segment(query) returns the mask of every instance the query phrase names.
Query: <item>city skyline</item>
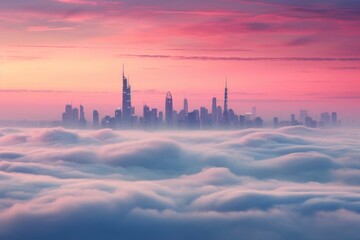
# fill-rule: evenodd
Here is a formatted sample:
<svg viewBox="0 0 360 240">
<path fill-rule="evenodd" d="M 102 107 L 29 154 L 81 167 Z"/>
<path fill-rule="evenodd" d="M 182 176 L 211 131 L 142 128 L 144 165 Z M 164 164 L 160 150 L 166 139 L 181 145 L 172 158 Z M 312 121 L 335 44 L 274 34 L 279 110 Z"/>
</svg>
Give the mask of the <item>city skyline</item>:
<svg viewBox="0 0 360 240">
<path fill-rule="evenodd" d="M 307 109 L 316 115 L 324 111 L 337 111 L 345 121 L 360 120 L 360 85 L 359 80 L 360 68 L 358 0 L 343 1 L 339 0 L 321 1 L 284 1 L 276 0 L 232 1 L 210 0 L 205 3 L 156 1 L 58 0 L 38 0 L 34 1 L 4 0 L 0 2 L 1 34 L 0 43 L 2 52 L 0 56 L 0 119 L 20 119 L 49 120 L 55 118 L 64 103 L 84 104 L 107 113 L 120 106 L 112 106 L 118 96 L 119 74 L 118 68 L 125 62 L 127 71 L 133 81 L 132 88 L 139 93 L 131 102 L 139 110 L 144 104 L 163 106 L 163 96 L 169 89 L 174 96 L 174 107 L 179 109 L 182 103 L 178 99 L 189 98 L 191 108 L 204 107 L 213 96 L 222 99 L 223 78 L 228 75 L 231 87 L 232 105 L 237 112 L 257 106 L 258 111 L 265 117 L 270 118 L 270 109 L 283 118 L 296 109 Z"/>
<path fill-rule="evenodd" d="M 102 118 L 97 109 L 92 110 L 92 126 L 88 125 L 85 118 L 84 107 L 80 104 L 80 119 L 79 116 L 79 110 L 71 104 L 67 104 L 63 113 L 61 123 L 57 124 L 55 121 L 49 126 L 61 126 L 66 128 L 81 129 L 98 129 L 102 128 L 121 129 L 147 129 L 151 130 L 162 129 L 187 129 L 191 130 L 232 129 L 260 128 L 264 127 L 264 119 L 258 115 L 256 107 L 252 108 L 251 112 L 244 112 L 238 113 L 229 106 L 228 83 L 227 77 L 225 80 L 223 105 L 217 105 L 217 98 L 213 97 L 211 103 L 211 110 L 204 106 L 202 106 L 198 109 L 189 110 L 189 102 L 187 98 L 183 98 L 183 109 L 175 109 L 173 105 L 173 97 L 170 91 L 167 92 L 165 98 L 164 111 L 159 110 L 156 106 L 143 105 L 141 114 L 136 115 L 135 108 L 131 103 L 132 93 L 128 77 L 125 74 L 125 67 L 123 64 L 122 71 L 122 108 L 116 108 L 113 114 L 105 114 Z M 321 112 L 319 121 L 313 117 L 307 109 L 301 109 L 298 119 L 294 113 L 291 114 L 290 119 L 281 119 L 277 116 L 273 116 L 272 127 L 274 128 L 303 125 L 310 128 L 325 127 L 337 127 L 341 126 L 341 122 L 338 118 L 337 112 Z M 269 127 L 269 124 L 265 124 L 265 127 Z"/>
<path fill-rule="evenodd" d="M 32 239 L 37 240 L 202 240 L 239 240 L 359 240 L 360 232 L 360 12 L 360 0 L 69 0 L 0 0 L 0 240 Z"/>
<path fill-rule="evenodd" d="M 315 116 L 319 115 L 323 112 L 330 112 L 335 111 L 340 113 L 343 117 L 343 122 L 349 125 L 360 122 L 360 111 L 353 111 L 349 113 L 346 109 L 339 108 L 329 103 L 324 105 L 324 107 L 314 107 L 315 101 L 310 101 L 297 107 L 284 109 L 277 109 L 279 105 L 287 104 L 287 101 L 277 100 L 268 102 L 264 104 L 262 101 L 256 102 L 251 102 L 246 98 L 247 94 L 233 89 L 229 91 L 233 97 L 231 101 L 233 109 L 237 112 L 251 112 L 252 107 L 256 107 L 263 116 L 268 120 L 275 116 L 284 118 L 305 108 L 310 113 Z M 121 93 L 115 91 L 111 92 L 99 92 L 90 98 L 98 99 L 105 98 L 110 99 L 114 102 L 98 104 L 94 102 L 87 104 L 87 106 L 109 114 L 113 112 L 113 108 L 119 108 L 123 109 L 123 103 L 117 103 L 114 99 L 123 97 L 129 93 L 125 91 L 131 91 L 128 78 L 122 74 L 123 82 L 123 89 Z M 155 105 L 160 111 L 165 111 L 165 106 L 161 105 L 163 95 L 169 90 L 159 91 L 152 89 L 141 91 L 135 89 L 136 99 L 144 95 L 148 97 L 149 101 L 142 102 L 136 101 L 133 108 L 130 98 L 130 105 L 128 108 L 131 112 L 135 110 L 137 115 L 141 114 L 142 105 Z M 64 103 L 78 105 L 85 105 L 82 100 L 77 97 L 73 97 L 79 101 L 67 101 L 61 97 L 64 101 L 60 103 L 48 106 L 56 113 L 48 116 L 45 114 L 32 116 L 32 114 L 24 114 L 18 118 L 6 118 L 4 111 L 0 114 L 0 120 L 16 121 L 17 120 L 41 121 L 43 120 L 48 121 L 55 120 L 58 115 L 57 108 L 62 107 Z M 183 99 L 189 99 L 190 101 L 190 109 L 199 109 L 204 105 L 211 110 L 211 99 L 215 95 L 218 101 L 226 101 L 221 96 L 220 91 L 212 93 L 213 96 L 204 100 L 200 102 L 196 102 L 197 96 L 202 94 L 200 92 L 196 93 L 191 93 L 191 91 L 186 91 L 187 93 L 182 92 L 179 94 L 182 98 L 177 96 L 174 102 L 174 108 L 181 109 Z M 47 91 L 42 91 L 14 90 L 13 93 L 22 93 L 31 96 L 38 94 L 47 94 Z M 55 90 L 50 92 L 54 95 L 66 95 L 71 94 L 72 96 L 81 95 L 82 93 L 63 91 L 57 91 Z M 217 80 L 221 83 L 228 82 L 227 77 L 222 80 Z M 91 117 L 91 113 L 87 112 L 86 115 L 87 119 Z M 114 88 L 119 86 L 118 83 L 114 83 Z M 135 78 L 135 86 L 138 81 Z M 129 86 L 124 85 L 125 81 Z M 4 107 L 3 110 L 9 110 Z"/>
<path fill-rule="evenodd" d="M 342 122 L 336 120 L 338 113 L 333 111 L 327 112 L 322 111 L 318 114 L 321 118 L 318 118 L 307 109 L 299 109 L 300 113 L 297 120 L 294 111 L 291 111 L 290 120 L 280 115 L 271 115 L 272 119 L 265 119 L 258 117 L 256 105 L 252 107 L 251 111 L 243 111 L 238 114 L 231 107 L 229 110 L 228 87 L 228 81 L 226 76 L 225 79 L 223 106 L 217 105 L 217 97 L 212 98 L 210 112 L 206 106 L 201 106 L 194 108 L 189 113 L 189 103 L 186 97 L 183 100 L 183 108 L 178 111 L 174 108 L 172 95 L 170 91 L 166 92 L 165 104 L 163 109 L 156 106 L 150 110 L 149 105 L 145 103 L 142 107 L 142 114 L 137 114 L 131 100 L 132 99 L 131 88 L 129 79 L 125 74 L 125 66 L 123 63 L 122 68 L 122 95 L 121 104 L 122 108 L 118 107 L 115 110 L 115 115 L 104 113 L 104 117 L 101 119 L 98 109 L 92 109 L 92 125 L 94 129 L 103 128 L 123 129 L 126 128 L 132 129 L 141 128 L 145 128 L 146 121 L 150 121 L 150 116 L 146 117 L 146 111 L 154 117 L 159 120 L 155 127 L 153 123 L 152 129 L 171 128 L 177 129 L 186 128 L 190 129 L 194 127 L 184 125 L 185 123 L 189 124 L 188 117 L 199 122 L 199 129 L 225 129 L 229 127 L 233 129 L 242 129 L 256 126 L 257 127 L 269 126 L 278 127 L 304 125 L 311 127 L 317 127 L 319 122 L 319 126 L 347 126 L 347 124 L 339 124 Z M 62 116 L 61 126 L 71 128 L 89 129 L 91 125 L 87 125 L 86 118 L 91 119 L 91 112 L 85 114 L 83 105 L 79 104 L 80 112 L 79 118 L 79 108 L 73 107 L 73 103 L 68 103 L 65 107 L 65 111 Z M 37 121 L 19 120 L 6 120 L 0 119 L 0 125 L 41 126 L 58 126 L 59 122 L 55 119 L 44 121 Z M 357 122 L 353 122 L 351 126 L 356 126 Z M 245 123 L 249 119 L 252 123 Z M 238 121 L 243 121 L 240 125 Z M 230 116 L 234 119 L 229 120 Z M 165 123 L 163 127 L 160 126 Z M 205 121 L 203 115 L 205 115 Z M 204 124 L 204 122 L 210 121 Z"/>
<path fill-rule="evenodd" d="M 124 119 L 123 125 L 130 125 L 132 115 L 140 117 L 144 115 L 141 111 L 142 107 L 150 105 L 146 103 L 142 106 L 132 106 L 132 98 L 129 77 L 125 75 L 125 66 L 123 63 L 122 68 L 122 82 L 121 103 L 117 103 L 121 107 L 116 107 L 115 115 L 119 114 L 118 118 Z M 299 118 L 304 126 L 305 122 L 301 112 L 305 111 L 307 115 L 314 116 L 314 119 L 322 119 L 322 115 L 329 112 L 337 114 L 337 111 L 332 110 L 328 111 L 319 110 L 318 112 L 312 112 L 310 108 L 302 108 L 292 111 L 279 113 L 276 115 L 273 111 L 272 115 L 265 115 L 267 119 L 262 119 L 266 124 L 267 126 L 274 121 L 274 118 L 281 118 L 283 122 L 286 121 L 288 116 L 296 115 L 295 112 L 300 111 Z M 202 108 L 206 108 L 211 104 L 210 108 L 213 113 L 215 103 L 215 108 L 217 108 L 216 104 L 217 100 L 223 101 L 223 108 L 220 109 L 225 122 L 228 117 L 228 107 L 229 103 L 228 96 L 228 78 L 225 76 L 225 85 L 223 99 L 215 97 L 212 97 L 211 103 L 204 106 L 201 106 L 190 108 L 195 111 L 197 109 L 201 111 Z M 43 120 L 44 121 L 24 118 L 25 119 L 0 119 L 4 124 L 19 121 L 32 121 L 47 122 L 56 121 L 56 118 Z M 360 120 L 355 118 L 350 119 L 346 119 L 342 124 L 344 126 L 356 126 L 359 124 Z M 94 113 L 89 112 L 85 113 L 80 111 L 82 122 L 82 127 L 84 125 L 85 114 L 87 119 L 94 118 Z M 167 123 L 166 104 L 163 107 L 155 106 L 157 111 L 165 114 L 164 119 Z M 256 112 L 257 107 L 252 105 L 251 110 L 247 109 L 244 111 L 240 111 L 239 117 L 242 113 L 244 115 L 255 112 Z M 189 110 L 189 105 L 187 97 L 184 97 L 184 108 L 179 107 L 179 111 L 186 109 L 186 115 Z M 166 98 L 171 98 L 171 108 L 174 109 L 173 103 L 171 91 L 167 91 Z M 105 111 L 104 116 L 111 116 L 113 111 Z M 66 104 L 65 112 L 69 111 L 66 108 L 73 105 L 73 102 Z M 117 105 L 113 103 L 106 107 L 108 108 Z M 119 93 L 104 93 L 103 94 L 110 94 L 119 95 Z M 97 113 L 95 114 L 99 115 L 99 109 L 94 109 Z M 80 101 L 80 109 L 84 107 Z M 136 91 L 135 93 L 140 94 L 143 92 Z M 74 111 L 79 111 L 75 106 Z M 161 95 L 158 91 L 155 95 Z M 69 126 L 66 122 L 65 127 Z M 276 107 L 275 103 L 272 107 Z M 123 109 L 127 109 L 124 113 Z M 232 108 L 231 111 L 235 111 Z M 321 116 L 318 118 L 315 116 Z M 293 120 L 289 121 L 293 123 Z M 235 104 L 235 109 L 237 109 Z M 179 106 L 178 102 L 177 106 Z M 64 121 L 64 117 L 62 121 Z M 100 118 L 99 123 L 100 125 Z"/>
</svg>

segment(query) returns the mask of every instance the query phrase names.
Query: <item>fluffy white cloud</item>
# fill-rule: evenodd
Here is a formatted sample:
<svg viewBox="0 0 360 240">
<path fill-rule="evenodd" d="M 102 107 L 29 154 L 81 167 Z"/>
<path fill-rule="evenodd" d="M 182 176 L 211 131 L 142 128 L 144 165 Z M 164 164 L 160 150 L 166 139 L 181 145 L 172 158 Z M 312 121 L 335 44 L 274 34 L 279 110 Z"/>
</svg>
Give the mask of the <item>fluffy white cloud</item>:
<svg viewBox="0 0 360 240">
<path fill-rule="evenodd" d="M 230 132 L 117 132 L 109 130 L 93 131 L 72 131 L 61 129 L 0 129 L 0 239 L 240 239 L 358 239 L 360 219 L 360 131 L 352 129 L 323 130 L 293 127 L 274 130 L 267 129 Z"/>
</svg>

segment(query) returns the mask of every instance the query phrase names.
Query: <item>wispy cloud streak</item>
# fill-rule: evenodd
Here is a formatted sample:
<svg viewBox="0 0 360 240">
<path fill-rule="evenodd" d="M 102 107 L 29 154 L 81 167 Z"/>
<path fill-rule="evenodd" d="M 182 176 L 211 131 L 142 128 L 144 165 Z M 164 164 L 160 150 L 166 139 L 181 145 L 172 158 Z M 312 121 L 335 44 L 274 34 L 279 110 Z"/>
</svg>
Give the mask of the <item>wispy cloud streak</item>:
<svg viewBox="0 0 360 240">
<path fill-rule="evenodd" d="M 213 61 L 299 61 L 322 62 L 331 62 L 336 61 L 355 62 L 360 61 L 360 58 L 342 58 L 320 57 L 228 57 L 206 56 L 192 56 L 172 55 L 168 55 L 146 54 L 117 54 L 116 57 L 123 57 L 146 58 L 166 59 L 183 60 L 190 60 Z"/>
</svg>

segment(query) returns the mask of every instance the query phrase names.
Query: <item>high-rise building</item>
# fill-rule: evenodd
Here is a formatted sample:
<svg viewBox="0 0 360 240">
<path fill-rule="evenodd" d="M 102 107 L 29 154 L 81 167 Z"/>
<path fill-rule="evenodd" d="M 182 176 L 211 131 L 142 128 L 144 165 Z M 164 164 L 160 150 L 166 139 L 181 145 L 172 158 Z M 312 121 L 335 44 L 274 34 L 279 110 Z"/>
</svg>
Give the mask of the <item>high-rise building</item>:
<svg viewBox="0 0 360 240">
<path fill-rule="evenodd" d="M 99 114 L 97 110 L 93 110 L 93 127 L 94 129 L 98 129 L 99 127 Z"/>
<path fill-rule="evenodd" d="M 216 111 L 217 123 L 220 123 L 223 119 L 223 114 L 221 106 L 217 106 Z"/>
<path fill-rule="evenodd" d="M 78 127 L 79 123 L 79 112 L 78 108 L 73 108 L 72 119 L 72 126 L 74 127 Z"/>
<path fill-rule="evenodd" d="M 297 125 L 295 124 L 296 122 L 295 114 L 291 114 L 291 120 L 290 121 L 292 126 Z"/>
<path fill-rule="evenodd" d="M 162 125 L 164 120 L 163 117 L 164 119 L 163 115 L 163 112 L 161 111 L 159 111 L 159 120 L 158 120 L 160 125 Z"/>
<path fill-rule="evenodd" d="M 305 119 L 305 126 L 312 128 L 316 128 L 317 126 L 317 122 L 310 117 L 308 115 Z"/>
<path fill-rule="evenodd" d="M 335 127 L 338 125 L 337 114 L 336 112 L 332 112 L 331 117 L 331 124 L 334 128 Z"/>
<path fill-rule="evenodd" d="M 321 113 L 320 117 L 320 121 L 319 125 L 322 127 L 326 127 L 330 126 L 331 121 L 331 117 L 329 113 L 327 112 L 323 112 L 325 113 Z"/>
<path fill-rule="evenodd" d="M 233 128 L 237 128 L 238 126 L 239 119 L 238 117 L 233 110 L 234 109 L 229 109 L 228 112 L 229 122 L 229 126 L 231 126 Z"/>
<path fill-rule="evenodd" d="M 208 128 L 209 126 L 209 116 L 208 109 L 204 107 L 201 107 L 200 110 L 200 123 L 202 128 Z"/>
<path fill-rule="evenodd" d="M 228 104 L 228 94 L 227 81 L 226 79 L 224 94 L 224 104 L 223 115 L 224 125 L 227 126 L 229 122 Z"/>
<path fill-rule="evenodd" d="M 167 127 L 171 128 L 173 125 L 173 101 L 172 96 L 170 92 L 167 92 L 166 96 L 165 105 L 165 119 Z"/>
<path fill-rule="evenodd" d="M 305 109 L 304 109 L 300 110 L 300 112 L 299 119 L 302 124 L 305 125 L 305 119 L 308 115 L 308 111 Z"/>
<path fill-rule="evenodd" d="M 123 85 L 122 104 L 122 116 L 124 125 L 128 127 L 130 125 L 132 117 L 132 113 L 131 96 L 131 88 L 128 79 L 125 75 L 125 71 L 123 66 Z"/>
<path fill-rule="evenodd" d="M 217 126 L 217 112 L 216 110 L 217 106 L 217 102 L 216 97 L 213 97 L 212 100 L 212 110 L 211 114 L 212 118 L 212 123 L 213 127 Z"/>
<path fill-rule="evenodd" d="M 80 114 L 79 127 L 82 128 L 86 128 L 86 121 L 85 117 L 84 108 L 81 104 L 80 107 Z"/>
<path fill-rule="evenodd" d="M 157 128 L 158 126 L 158 112 L 157 108 L 152 108 L 150 112 L 151 117 L 150 119 L 150 123 L 152 128 Z"/>
<path fill-rule="evenodd" d="M 256 119 L 257 115 L 256 107 L 255 105 L 252 109 L 252 119 Z"/>
<path fill-rule="evenodd" d="M 73 123 L 73 112 L 72 105 L 69 104 L 65 106 L 65 111 L 63 115 L 63 126 L 66 127 L 71 127 Z"/>
<path fill-rule="evenodd" d="M 188 113 L 188 101 L 186 97 L 184 100 L 184 110 L 186 116 Z"/>
<path fill-rule="evenodd" d="M 151 118 L 151 114 L 149 106 L 145 105 L 143 107 L 143 125 L 146 129 L 147 128 L 150 126 Z"/>
<path fill-rule="evenodd" d="M 257 128 L 262 128 L 263 126 L 263 121 L 261 117 L 256 117 L 254 120 L 254 127 Z"/>
<path fill-rule="evenodd" d="M 74 114 L 78 116 L 78 112 L 72 108 L 72 105 L 68 104 L 65 107 L 65 111 L 62 116 L 62 125 L 65 127 L 70 128 L 77 127 L 78 125 L 78 120 L 76 123 L 74 120 Z"/>
</svg>

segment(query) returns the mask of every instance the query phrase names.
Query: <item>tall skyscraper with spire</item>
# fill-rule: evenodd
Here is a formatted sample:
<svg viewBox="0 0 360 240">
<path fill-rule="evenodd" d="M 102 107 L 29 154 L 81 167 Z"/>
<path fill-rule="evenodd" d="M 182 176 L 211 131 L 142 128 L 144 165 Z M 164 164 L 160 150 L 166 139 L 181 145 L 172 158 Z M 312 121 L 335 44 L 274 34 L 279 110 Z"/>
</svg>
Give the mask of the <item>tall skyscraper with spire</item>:
<svg viewBox="0 0 360 240">
<path fill-rule="evenodd" d="M 225 127 L 227 124 L 228 126 L 229 120 L 228 103 L 228 93 L 227 82 L 227 78 L 225 83 L 224 98 L 224 102 L 223 117 Z"/>
<path fill-rule="evenodd" d="M 167 92 L 165 102 L 165 119 L 167 127 L 170 128 L 173 126 L 173 101 L 172 96 L 170 92 Z"/>
<path fill-rule="evenodd" d="M 132 113 L 131 98 L 131 89 L 128 78 L 125 75 L 124 64 L 123 67 L 123 87 L 122 102 L 122 106 L 123 122 L 126 127 L 126 125 L 128 126 L 131 122 Z"/>
</svg>

